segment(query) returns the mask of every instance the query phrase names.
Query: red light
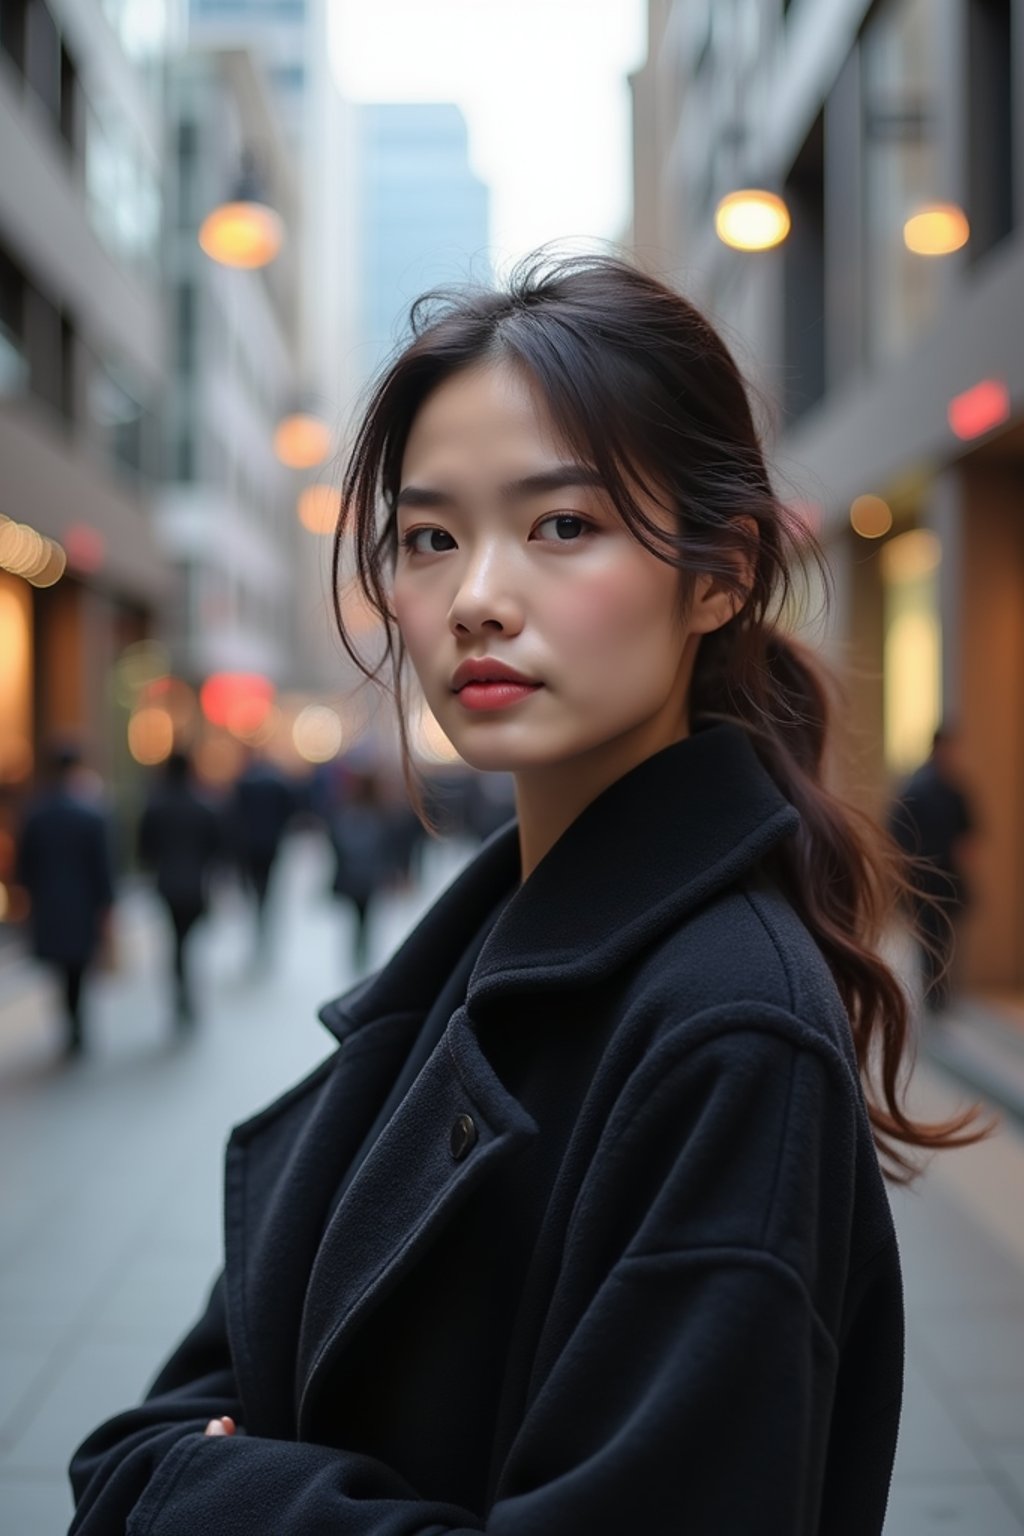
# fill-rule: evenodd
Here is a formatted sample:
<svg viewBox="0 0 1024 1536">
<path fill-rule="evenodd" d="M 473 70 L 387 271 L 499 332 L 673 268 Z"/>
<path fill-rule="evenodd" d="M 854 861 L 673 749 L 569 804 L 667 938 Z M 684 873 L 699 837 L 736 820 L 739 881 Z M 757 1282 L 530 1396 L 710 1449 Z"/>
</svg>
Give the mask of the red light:
<svg viewBox="0 0 1024 1536">
<path fill-rule="evenodd" d="M 986 379 L 951 399 L 947 411 L 949 425 L 956 436 L 963 440 L 970 440 L 988 431 L 1006 421 L 1010 414 L 1010 402 L 1007 387 L 1001 380 Z"/>
<path fill-rule="evenodd" d="M 86 523 L 75 523 L 68 527 L 61 541 L 70 566 L 79 571 L 88 574 L 96 571 L 103 565 L 105 556 L 105 541 L 103 535 L 96 529 Z"/>
<path fill-rule="evenodd" d="M 273 703 L 275 689 L 269 679 L 257 674 L 231 673 L 218 673 L 210 676 L 200 689 L 200 702 L 203 713 L 211 724 L 228 727 L 235 724 L 241 714 L 247 721 L 264 718 Z"/>
</svg>

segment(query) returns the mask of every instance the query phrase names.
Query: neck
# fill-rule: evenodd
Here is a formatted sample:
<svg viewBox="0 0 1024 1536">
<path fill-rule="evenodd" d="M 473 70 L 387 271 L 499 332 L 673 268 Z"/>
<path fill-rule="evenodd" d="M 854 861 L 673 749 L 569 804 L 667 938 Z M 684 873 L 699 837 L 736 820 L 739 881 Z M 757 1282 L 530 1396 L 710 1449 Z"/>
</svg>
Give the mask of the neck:
<svg viewBox="0 0 1024 1536">
<path fill-rule="evenodd" d="M 518 771 L 515 776 L 522 877 L 524 882 L 546 854 L 583 810 L 606 789 L 633 768 L 667 746 L 689 735 L 689 721 L 685 720 L 669 733 L 662 729 L 627 734 L 590 751 L 557 763 Z"/>
</svg>

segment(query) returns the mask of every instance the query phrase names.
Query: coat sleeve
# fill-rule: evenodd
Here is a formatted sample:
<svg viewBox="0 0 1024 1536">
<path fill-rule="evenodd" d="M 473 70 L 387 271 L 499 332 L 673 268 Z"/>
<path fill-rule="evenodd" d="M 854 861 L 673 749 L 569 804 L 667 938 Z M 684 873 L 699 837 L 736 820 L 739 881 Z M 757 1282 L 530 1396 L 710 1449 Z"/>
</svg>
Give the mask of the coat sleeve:
<svg viewBox="0 0 1024 1536">
<path fill-rule="evenodd" d="M 592 1213 L 578 1206 L 566 1247 L 576 1251 L 577 1284 L 578 1298 L 559 1302 L 566 1311 L 546 1359 L 542 1342 L 534 1386 L 485 1515 L 420 1496 L 394 1468 L 343 1448 L 245 1435 L 210 1439 L 201 1433 L 209 1417 L 238 1412 L 219 1288 L 206 1317 L 162 1375 L 144 1407 L 104 1427 L 83 1446 L 71 1468 L 80 1508 L 72 1531 L 87 1536 L 184 1536 L 281 1531 L 293 1536 L 565 1536 L 569 1533 L 708 1536 L 755 1530 L 816 1534 L 838 1360 L 830 1321 L 845 1284 L 856 1101 L 844 1067 L 771 1032 L 739 1031 L 668 1061 L 656 1057 L 606 1138 L 606 1164 Z"/>
</svg>

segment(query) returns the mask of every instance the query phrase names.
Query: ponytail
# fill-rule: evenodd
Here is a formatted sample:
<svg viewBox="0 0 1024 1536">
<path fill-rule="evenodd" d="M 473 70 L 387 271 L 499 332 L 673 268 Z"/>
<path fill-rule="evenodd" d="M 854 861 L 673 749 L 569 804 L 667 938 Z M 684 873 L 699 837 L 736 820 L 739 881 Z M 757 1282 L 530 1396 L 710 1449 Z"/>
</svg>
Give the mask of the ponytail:
<svg viewBox="0 0 1024 1536">
<path fill-rule="evenodd" d="M 850 1019 L 855 1052 L 882 1168 L 894 1183 L 910 1183 L 920 1168 L 907 1149 L 932 1150 L 970 1145 L 990 1134 L 990 1122 L 977 1127 L 977 1105 L 942 1123 L 924 1124 L 911 1120 L 903 1104 L 904 1077 L 913 1056 L 912 1022 L 907 993 L 879 952 L 900 908 L 910 896 L 928 899 L 913 883 L 913 864 L 874 820 L 838 797 L 824 783 L 830 717 L 829 678 L 808 647 L 777 629 L 756 626 L 744 629 L 734 622 L 702 642 L 690 700 L 693 718 L 733 720 L 746 730 L 766 770 L 801 816 L 798 832 L 775 855 L 774 873 L 789 900 L 825 956 Z"/>
</svg>

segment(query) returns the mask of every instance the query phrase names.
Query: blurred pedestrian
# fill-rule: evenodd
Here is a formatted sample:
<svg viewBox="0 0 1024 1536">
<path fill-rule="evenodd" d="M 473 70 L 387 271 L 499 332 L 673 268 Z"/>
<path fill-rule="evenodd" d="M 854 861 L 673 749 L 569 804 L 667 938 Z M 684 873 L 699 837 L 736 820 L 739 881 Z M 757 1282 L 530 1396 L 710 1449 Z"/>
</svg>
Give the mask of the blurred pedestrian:
<svg viewBox="0 0 1024 1536">
<path fill-rule="evenodd" d="M 929 1013 L 939 1014 L 948 1008 L 953 993 L 953 965 L 957 930 L 970 901 L 967 872 L 971 839 L 975 831 L 975 816 L 958 771 L 956 734 L 949 728 L 936 730 L 930 755 L 902 786 L 889 813 L 889 830 L 901 849 L 916 862 L 911 909 L 921 958 L 924 1007 Z"/>
<path fill-rule="evenodd" d="M 336 861 L 333 892 L 350 903 L 354 916 L 351 959 L 358 975 L 365 969 L 368 955 L 370 907 L 375 894 L 397 874 L 394 829 L 391 813 L 384 804 L 380 782 L 376 773 L 360 770 L 350 775 L 344 800 L 332 813 L 329 831 Z"/>
<path fill-rule="evenodd" d="M 75 1056 L 84 1049 L 82 988 L 88 971 L 103 943 L 108 941 L 114 894 L 108 819 L 94 792 L 95 776 L 85 777 L 80 750 L 69 742 L 56 747 L 50 757 L 51 784 L 27 809 L 19 840 L 15 876 L 30 898 L 29 924 L 33 954 L 55 968 L 60 977 L 66 1021 L 66 1056 Z"/>
<path fill-rule="evenodd" d="M 235 783 L 227 808 L 227 838 L 242 875 L 254 898 L 256 916 L 258 957 L 266 956 L 268 894 L 283 835 L 296 806 L 295 794 L 281 772 L 265 758 L 253 754 Z"/>
<path fill-rule="evenodd" d="M 161 780 L 150 795 L 138 827 L 138 854 L 140 862 L 155 873 L 156 890 L 166 905 L 174 935 L 173 967 L 175 1015 L 179 1028 L 192 1023 L 195 1016 L 195 1004 L 187 964 L 187 942 L 192 929 L 207 909 L 211 871 L 221 850 L 221 829 L 219 816 L 191 782 L 191 763 L 185 752 L 173 752 L 167 761 Z"/>
</svg>

